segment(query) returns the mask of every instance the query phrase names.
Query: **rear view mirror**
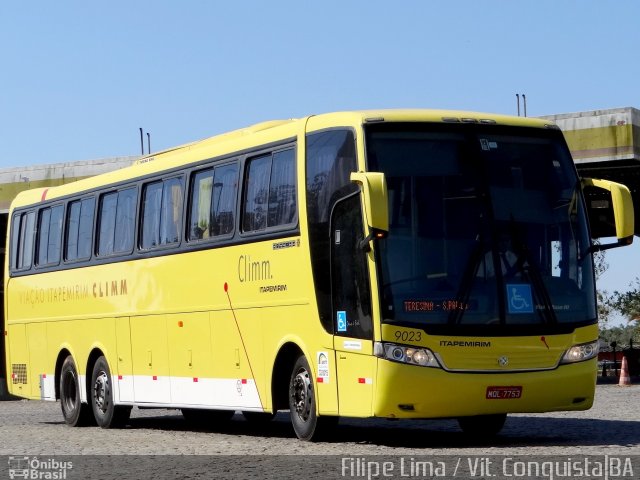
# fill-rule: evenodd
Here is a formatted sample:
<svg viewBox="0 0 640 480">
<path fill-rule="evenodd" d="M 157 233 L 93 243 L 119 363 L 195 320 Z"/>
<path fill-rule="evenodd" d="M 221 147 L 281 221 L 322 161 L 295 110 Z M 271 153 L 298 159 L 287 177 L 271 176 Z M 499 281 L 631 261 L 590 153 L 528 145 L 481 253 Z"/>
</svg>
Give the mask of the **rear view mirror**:
<svg viewBox="0 0 640 480">
<path fill-rule="evenodd" d="M 369 241 L 375 238 L 383 238 L 388 234 L 389 227 L 388 202 L 386 180 L 384 174 L 377 172 L 352 172 L 350 178 L 352 182 L 356 183 L 360 186 L 364 208 L 366 221 L 371 229 L 370 234 L 363 240 L 363 248 L 368 249 Z"/>
<path fill-rule="evenodd" d="M 602 250 L 632 244 L 634 232 L 634 212 L 632 199 L 629 189 L 621 184 L 606 180 L 583 178 L 581 182 L 591 228 L 591 235 L 593 239 L 616 236 L 618 243 L 594 246 L 596 250 Z"/>
</svg>

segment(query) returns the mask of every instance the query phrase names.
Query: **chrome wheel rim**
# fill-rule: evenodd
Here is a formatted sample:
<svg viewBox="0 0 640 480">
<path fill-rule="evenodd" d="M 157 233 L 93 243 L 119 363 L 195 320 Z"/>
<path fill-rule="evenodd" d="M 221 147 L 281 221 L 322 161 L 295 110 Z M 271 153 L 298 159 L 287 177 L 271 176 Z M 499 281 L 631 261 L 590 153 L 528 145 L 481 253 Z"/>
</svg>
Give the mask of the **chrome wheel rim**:
<svg viewBox="0 0 640 480">
<path fill-rule="evenodd" d="M 312 409 L 313 394 L 312 387 L 308 372 L 302 368 L 293 379 L 291 395 L 293 405 L 298 416 L 305 422 L 309 419 Z"/>
<path fill-rule="evenodd" d="M 100 412 L 104 414 L 108 407 L 108 399 L 110 394 L 108 378 L 106 372 L 101 371 L 95 380 L 93 390 L 93 395 L 94 403 L 96 407 Z"/>
</svg>

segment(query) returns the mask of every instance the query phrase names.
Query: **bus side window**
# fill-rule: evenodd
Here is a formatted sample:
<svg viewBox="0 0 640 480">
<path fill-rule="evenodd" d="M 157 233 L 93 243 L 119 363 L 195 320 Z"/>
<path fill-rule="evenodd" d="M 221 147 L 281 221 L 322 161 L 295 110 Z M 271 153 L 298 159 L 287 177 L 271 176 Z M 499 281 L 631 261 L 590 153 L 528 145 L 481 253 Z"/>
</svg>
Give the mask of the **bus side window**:
<svg viewBox="0 0 640 480">
<path fill-rule="evenodd" d="M 34 245 L 35 224 L 36 212 L 31 210 L 30 212 L 21 213 L 14 216 L 12 232 L 12 260 L 11 264 L 13 270 L 28 270 L 32 265 Z"/>
<path fill-rule="evenodd" d="M 191 186 L 191 193 L 189 203 L 189 222 L 188 237 L 189 241 L 193 241 L 232 234 L 235 226 L 235 215 L 238 184 L 238 162 L 222 165 L 196 172 L 192 177 Z"/>
<path fill-rule="evenodd" d="M 140 248 L 148 249 L 160 246 L 178 243 L 180 239 L 180 230 L 182 210 L 182 182 L 180 178 L 172 178 L 167 180 L 150 183 L 143 187 L 141 233 Z"/>
<path fill-rule="evenodd" d="M 162 182 L 154 182 L 144 186 L 142 196 L 142 212 L 140 249 L 150 249 L 160 244 L 160 206 L 162 198 Z"/>
<path fill-rule="evenodd" d="M 290 224 L 294 221 L 296 210 L 295 173 L 295 153 L 293 149 L 289 149 L 280 152 L 276 152 L 273 156 L 271 171 L 271 178 L 269 190 L 269 197 L 268 226 L 274 226 Z"/>
<path fill-rule="evenodd" d="M 40 210 L 37 237 L 37 265 L 40 266 L 54 265 L 58 264 L 60 260 L 61 240 L 63 212 L 63 206 L 59 205 L 51 208 L 45 208 Z"/>
<path fill-rule="evenodd" d="M 248 164 L 245 180 L 244 189 L 243 222 L 243 231 L 248 232 L 262 230 L 267 227 L 267 212 L 268 202 L 269 180 L 271 168 L 271 155 L 268 155 L 252 159 Z"/>
<path fill-rule="evenodd" d="M 213 194 L 211 200 L 211 216 L 212 233 L 214 236 L 221 235 L 226 235 L 232 233 L 234 229 L 234 217 L 237 194 L 238 180 L 238 163 L 215 167 L 215 175 L 213 185 Z"/>
<path fill-rule="evenodd" d="M 120 253 L 126 253 L 131 252 L 133 246 L 136 204 L 136 188 L 134 187 L 119 191 L 106 193 L 100 199 L 97 255 L 103 256 Z"/>
<path fill-rule="evenodd" d="M 213 169 L 208 169 L 197 172 L 192 176 L 191 185 L 191 191 L 189 207 L 189 217 L 188 240 L 195 241 L 208 238 L 211 232 L 211 227 L 210 223 L 211 215 L 211 208 L 213 184 Z"/>
<path fill-rule="evenodd" d="M 244 183 L 243 212 L 242 224 L 244 233 L 261 230 L 268 228 L 294 224 L 296 220 L 297 203 L 295 188 L 295 150 L 291 148 L 249 160 Z"/>
<path fill-rule="evenodd" d="M 93 224 L 95 208 L 95 198 L 91 197 L 69 203 L 67 211 L 65 247 L 65 261 L 88 260 L 91 256 L 91 249 L 93 234 Z"/>
</svg>

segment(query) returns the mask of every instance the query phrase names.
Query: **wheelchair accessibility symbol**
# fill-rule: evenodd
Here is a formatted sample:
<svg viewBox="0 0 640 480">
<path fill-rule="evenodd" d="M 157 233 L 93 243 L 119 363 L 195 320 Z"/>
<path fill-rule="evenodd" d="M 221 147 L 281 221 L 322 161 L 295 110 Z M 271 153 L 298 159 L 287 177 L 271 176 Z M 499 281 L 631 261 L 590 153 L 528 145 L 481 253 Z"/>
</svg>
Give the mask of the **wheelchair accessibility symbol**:
<svg viewBox="0 0 640 480">
<path fill-rule="evenodd" d="M 507 284 L 506 287 L 507 291 L 508 313 L 512 314 L 533 313 L 533 303 L 531 290 L 531 286 L 527 284 Z"/>
<path fill-rule="evenodd" d="M 346 311 L 338 311 L 337 314 L 337 331 L 340 332 L 346 332 L 347 330 L 347 318 Z"/>
</svg>

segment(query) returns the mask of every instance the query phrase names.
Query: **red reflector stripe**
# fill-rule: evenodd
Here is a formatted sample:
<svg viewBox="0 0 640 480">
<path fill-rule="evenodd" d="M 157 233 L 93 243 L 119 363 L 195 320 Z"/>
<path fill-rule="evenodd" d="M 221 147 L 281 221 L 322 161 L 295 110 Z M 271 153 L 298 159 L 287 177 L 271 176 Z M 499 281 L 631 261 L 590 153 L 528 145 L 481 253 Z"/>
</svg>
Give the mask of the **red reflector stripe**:
<svg viewBox="0 0 640 480">
<path fill-rule="evenodd" d="M 157 376 L 153 376 L 152 378 L 155 382 L 158 378 Z"/>
<path fill-rule="evenodd" d="M 196 377 L 194 377 L 193 380 L 194 383 L 197 383 L 198 382 L 198 378 Z"/>
<path fill-rule="evenodd" d="M 242 379 L 241 382 L 243 384 L 247 384 L 247 379 Z"/>
<path fill-rule="evenodd" d="M 118 380 L 122 380 L 123 378 L 122 374 L 121 376 L 120 374 L 118 377 Z"/>
</svg>

